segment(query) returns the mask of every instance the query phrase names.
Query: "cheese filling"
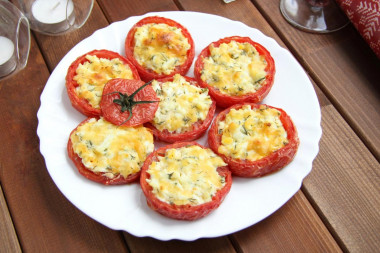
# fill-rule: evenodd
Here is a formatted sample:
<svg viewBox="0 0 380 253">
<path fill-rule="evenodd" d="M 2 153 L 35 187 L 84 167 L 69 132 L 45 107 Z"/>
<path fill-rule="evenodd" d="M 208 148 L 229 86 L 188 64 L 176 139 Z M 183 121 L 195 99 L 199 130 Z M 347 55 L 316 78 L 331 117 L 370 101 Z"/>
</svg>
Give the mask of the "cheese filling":
<svg viewBox="0 0 380 253">
<path fill-rule="evenodd" d="M 187 60 L 187 52 L 191 47 L 187 38 L 182 34 L 182 29 L 164 24 L 158 24 L 154 23 L 152 24 L 148 24 L 138 27 L 134 35 L 134 57 L 140 65 L 147 69 L 152 70 L 160 74 L 169 74 L 178 66 L 182 65 Z"/>
<path fill-rule="evenodd" d="M 99 58 L 94 55 L 86 55 L 87 61 L 79 65 L 76 71 L 76 74 L 73 79 L 77 82 L 79 86 L 75 90 L 78 96 L 87 100 L 92 107 L 96 108 L 100 108 L 99 104 L 101 99 L 104 86 L 110 79 L 118 78 L 129 79 L 133 79 L 133 74 L 129 66 L 123 63 L 120 59 L 116 58 L 111 60 L 103 58 Z"/>
<path fill-rule="evenodd" d="M 171 133 L 182 133 L 190 130 L 195 122 L 201 121 L 205 120 L 212 102 L 207 89 L 200 88 L 190 84 L 185 78 L 178 74 L 176 74 L 172 82 L 166 82 L 161 84 L 155 80 L 152 82 L 152 86 L 160 100 L 159 106 L 152 123 L 158 130 L 162 131 L 166 129 Z"/>
<path fill-rule="evenodd" d="M 141 168 L 147 156 L 154 150 L 153 137 L 152 133 L 145 127 L 125 127 L 115 126 L 101 118 L 98 120 L 92 119 L 77 128 L 70 137 L 73 147 L 74 152 L 82 159 L 82 163 L 90 170 L 96 173 L 105 173 L 106 176 L 111 179 L 120 174 L 125 178 L 129 175 L 138 172 Z"/>
<path fill-rule="evenodd" d="M 264 57 L 259 54 L 253 45 L 249 43 L 240 43 L 232 40 L 229 44 L 223 43 L 216 47 L 210 44 L 210 56 L 203 59 L 204 64 L 203 69 L 201 72 L 201 79 L 212 86 L 218 89 L 221 93 L 230 95 L 239 96 L 255 92 L 261 88 L 267 74 L 265 70 L 267 63 Z"/>
<path fill-rule="evenodd" d="M 233 109 L 227 114 L 224 120 L 219 122 L 218 129 L 219 133 L 222 134 L 221 144 L 218 149 L 219 153 L 238 159 L 246 159 L 251 161 L 255 161 L 269 155 L 273 152 L 283 147 L 288 143 L 287 134 L 280 119 L 281 114 L 278 110 L 267 107 L 263 105 L 258 109 L 252 109 L 248 104 L 237 110 Z"/>
<path fill-rule="evenodd" d="M 148 184 L 153 188 L 153 192 L 157 198 L 166 203 L 178 205 L 197 205 L 211 201 L 217 191 L 224 187 L 225 183 L 225 178 L 219 175 L 217 168 L 226 165 L 223 160 L 209 149 L 205 149 L 195 145 L 174 149 L 167 149 L 164 156 L 159 156 L 157 161 L 152 163 L 149 167 L 147 171 L 150 175 L 150 179 L 147 179 Z"/>
</svg>

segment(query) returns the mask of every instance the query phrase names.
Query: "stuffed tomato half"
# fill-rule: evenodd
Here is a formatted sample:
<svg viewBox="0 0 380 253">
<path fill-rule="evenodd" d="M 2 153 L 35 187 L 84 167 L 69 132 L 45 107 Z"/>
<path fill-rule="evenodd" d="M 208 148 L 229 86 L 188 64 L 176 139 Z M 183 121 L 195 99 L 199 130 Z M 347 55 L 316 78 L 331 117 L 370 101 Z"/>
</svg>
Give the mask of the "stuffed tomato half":
<svg viewBox="0 0 380 253">
<path fill-rule="evenodd" d="M 216 101 L 217 105 L 224 108 L 235 104 L 247 102 L 258 103 L 262 101 L 267 95 L 273 86 L 275 71 L 275 63 L 269 51 L 258 43 L 253 41 L 248 37 L 233 36 L 224 38 L 212 43 L 202 50 L 195 63 L 194 72 L 195 77 L 200 85 L 208 88 L 211 95 Z"/>
<path fill-rule="evenodd" d="M 186 28 L 173 20 L 163 17 L 155 16 L 151 16 L 143 19 L 136 23 L 131 29 L 126 37 L 125 46 L 126 56 L 136 67 L 142 80 L 147 81 L 154 79 L 159 79 L 177 74 L 185 75 L 191 66 L 194 58 L 195 52 L 193 39 Z"/>
<path fill-rule="evenodd" d="M 276 171 L 284 167 L 292 161 L 297 151 L 299 144 L 299 140 L 296 127 L 290 117 L 284 110 L 267 105 L 249 103 L 233 105 L 221 112 L 215 119 L 209 131 L 208 142 L 211 149 L 220 156 L 229 166 L 232 174 L 243 177 L 259 177 Z"/>
<path fill-rule="evenodd" d="M 77 58 L 69 67 L 66 77 L 66 87 L 72 106 L 83 114 L 90 117 L 101 115 L 100 105 L 99 104 L 102 96 L 104 85 L 110 80 L 114 78 L 133 79 L 141 80 L 136 69 L 132 63 L 124 57 L 115 52 L 107 50 L 94 50 Z"/>
<path fill-rule="evenodd" d="M 152 86 L 156 93 L 160 101 L 153 120 L 144 125 L 152 130 L 155 137 L 160 140 L 171 143 L 178 141 L 191 141 L 200 137 L 206 132 L 212 121 L 215 112 L 216 106 L 215 102 L 208 93 L 208 89 L 199 87 L 195 79 L 177 74 L 174 76 L 152 81 Z"/>
<path fill-rule="evenodd" d="M 185 220 L 195 220 L 205 216 L 220 206 L 220 205 L 230 190 L 232 182 L 231 174 L 226 163 L 210 149 L 206 148 L 195 142 L 178 142 L 158 149 L 148 157 L 143 166 L 140 179 L 140 183 L 148 205 L 153 210 L 165 216 L 176 219 Z"/>
<path fill-rule="evenodd" d="M 117 126 L 108 122 L 102 118 L 94 117 L 90 117 L 79 124 L 71 133 L 68 141 L 67 148 L 69 158 L 71 159 L 81 175 L 90 180 L 106 185 L 116 185 L 130 183 L 139 179 L 142 165 L 147 157 L 154 149 L 153 136 L 150 130 L 144 127 L 129 127 Z"/>
</svg>

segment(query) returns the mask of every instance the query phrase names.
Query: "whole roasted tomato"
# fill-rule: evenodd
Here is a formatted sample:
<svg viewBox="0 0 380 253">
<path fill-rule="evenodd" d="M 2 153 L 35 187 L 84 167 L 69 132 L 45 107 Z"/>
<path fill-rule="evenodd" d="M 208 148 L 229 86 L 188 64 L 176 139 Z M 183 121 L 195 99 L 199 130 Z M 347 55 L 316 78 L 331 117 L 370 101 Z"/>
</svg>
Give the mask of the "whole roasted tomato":
<svg viewBox="0 0 380 253">
<path fill-rule="evenodd" d="M 208 112 L 206 118 L 203 120 L 199 120 L 193 123 L 190 129 L 186 131 L 177 133 L 178 132 L 171 132 L 167 129 L 159 130 L 152 121 L 145 124 L 146 127 L 150 128 L 153 132 L 154 136 L 158 139 L 166 142 L 173 143 L 179 141 L 191 141 L 197 139 L 203 135 L 206 131 L 210 125 L 213 119 L 215 112 L 216 108 L 216 104 L 214 100 L 210 96 L 211 102 Z M 172 82 L 175 77 L 169 77 L 165 78 L 156 80 L 161 85 L 166 82 Z M 185 80 L 192 85 L 199 87 L 195 79 L 190 77 L 184 76 Z M 173 114 L 171 118 L 168 119 L 168 121 L 176 118 L 176 115 Z M 193 103 L 193 107 L 197 106 Z M 165 98 L 162 99 L 165 100 Z"/>
<path fill-rule="evenodd" d="M 100 107 L 98 106 L 98 102 L 95 102 L 96 105 L 90 103 L 88 99 L 79 96 L 76 90 L 80 84 L 75 80 L 77 75 L 77 70 L 80 64 L 83 64 L 90 61 L 86 58 L 88 55 L 109 60 L 118 59 L 131 70 L 132 77 L 131 79 L 141 80 L 136 69 L 132 63 L 124 57 L 117 53 L 112 51 L 106 50 L 94 50 L 77 58 L 70 66 L 67 73 L 66 78 L 66 86 L 69 98 L 73 107 L 83 114 L 90 117 L 93 116 L 99 116 L 101 113 Z M 108 80 L 103 77 L 106 75 L 115 78 L 120 77 L 117 72 L 113 73 L 103 73 L 97 72 L 91 73 L 94 79 L 101 79 L 97 85 L 90 89 L 99 89 L 98 93 L 100 93 L 95 96 L 100 97 L 105 84 Z M 85 91 L 88 92 L 89 90 Z"/>
<path fill-rule="evenodd" d="M 185 75 L 191 66 L 194 58 L 195 52 L 193 39 L 188 31 L 185 27 L 173 20 L 163 17 L 155 16 L 151 16 L 143 19 L 138 22 L 132 27 L 127 36 L 125 42 L 125 49 L 126 57 L 135 65 L 142 80 L 147 81 L 154 79 L 158 79 L 177 74 Z M 152 25 L 153 27 L 147 32 L 149 36 L 145 38 L 140 42 L 142 46 L 139 45 L 144 56 L 144 62 L 139 63 L 135 56 L 137 42 L 136 44 L 135 36 L 137 29 L 146 25 Z M 179 43 L 178 34 L 172 31 L 163 29 L 158 26 L 162 24 L 167 25 L 172 29 L 175 28 L 179 29 L 182 35 L 187 41 L 190 48 L 186 49 Z M 161 71 L 161 66 L 168 66 L 169 61 L 174 61 L 170 63 L 173 68 L 167 71 L 167 73 Z"/>
<path fill-rule="evenodd" d="M 183 220 L 195 220 L 205 216 L 220 206 L 225 197 L 228 193 L 231 187 L 232 181 L 231 173 L 228 168 L 228 166 L 221 166 L 217 168 L 217 172 L 224 182 L 224 186 L 213 195 L 210 201 L 200 204 L 193 205 L 191 204 L 186 204 L 176 205 L 174 198 L 172 203 L 160 200 L 153 192 L 153 187 L 146 181 L 151 179 L 151 175 L 148 171 L 153 162 L 158 162 L 160 157 L 165 157 L 166 150 L 175 149 L 179 149 L 185 147 L 199 146 L 203 149 L 208 149 L 195 142 L 178 142 L 158 149 L 149 155 L 145 162 L 141 171 L 140 184 L 147 201 L 149 207 L 161 214 L 171 218 Z M 165 176 L 168 176 L 170 180 L 176 180 L 179 178 L 173 179 L 176 177 L 175 172 L 173 172 Z M 202 168 L 201 162 L 200 161 L 197 167 Z"/>
<path fill-rule="evenodd" d="M 153 119 L 155 113 L 158 107 L 159 100 L 158 99 L 155 92 L 149 83 L 145 83 L 140 80 L 116 79 L 112 79 L 105 85 L 100 105 L 103 117 L 108 121 L 116 125 L 131 126 L 135 126 L 140 125 Z"/>
<path fill-rule="evenodd" d="M 208 143 L 211 149 L 221 157 L 229 166 L 232 174 L 242 177 L 260 177 L 278 170 L 284 167 L 292 161 L 298 149 L 299 144 L 299 140 L 296 128 L 291 118 L 284 110 L 270 106 L 250 103 L 243 104 L 238 104 L 230 107 L 219 113 L 215 119 L 208 133 Z M 280 114 L 279 118 L 286 133 L 287 139 L 287 143 L 282 147 L 257 160 L 241 159 L 232 157 L 232 155 L 226 154 L 222 154 L 219 149 L 222 144 L 222 132 L 219 128 L 219 123 L 225 120 L 227 114 L 232 110 L 238 110 L 247 105 L 251 107 L 251 108 L 260 110 L 264 107 L 269 108 L 276 109 Z M 253 136 L 258 133 L 245 133 Z M 260 143 L 253 142 L 252 145 L 260 145 Z M 225 126 L 231 128 L 237 126 Z M 269 125 L 272 123 L 263 123 Z M 248 148 L 244 148 L 245 152 Z M 243 130 L 247 131 L 244 127 Z"/>
<path fill-rule="evenodd" d="M 275 62 L 268 50 L 258 43 L 253 41 L 248 37 L 233 36 L 224 38 L 210 44 L 202 50 L 195 63 L 194 72 L 195 77 L 200 86 L 208 88 L 211 96 L 215 99 L 218 106 L 225 108 L 235 104 L 247 102 L 258 103 L 262 101 L 267 95 L 273 86 L 275 71 Z M 222 88 L 219 88 L 212 84 L 202 80 L 202 74 L 204 70 L 204 62 L 206 58 L 210 57 L 210 47 L 217 48 L 222 44 L 227 44 L 233 41 L 240 43 L 249 43 L 256 49 L 260 57 L 262 57 L 266 63 L 265 71 L 266 75 L 255 82 L 260 83 L 260 87 L 256 91 L 237 95 L 235 94 L 231 94 L 230 91 L 222 92 Z M 227 80 L 226 78 L 215 73 L 212 77 L 216 80 Z M 239 58 L 239 55 L 230 55 L 231 58 L 228 64 Z M 238 70 L 232 74 L 236 75 L 242 71 Z M 230 83 L 235 83 L 232 81 L 226 81 Z M 242 54 L 246 52 L 245 51 L 241 51 Z M 245 62 L 243 65 L 247 65 Z M 224 71 L 218 71 L 219 73 Z M 239 86 L 238 89 L 242 89 Z"/>
</svg>

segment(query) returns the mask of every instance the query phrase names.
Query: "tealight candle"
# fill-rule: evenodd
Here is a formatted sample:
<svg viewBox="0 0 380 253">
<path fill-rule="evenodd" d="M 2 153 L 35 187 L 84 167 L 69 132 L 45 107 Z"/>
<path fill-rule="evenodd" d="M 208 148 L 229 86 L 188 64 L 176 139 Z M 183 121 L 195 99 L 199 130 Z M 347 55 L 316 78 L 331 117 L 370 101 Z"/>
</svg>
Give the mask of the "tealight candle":
<svg viewBox="0 0 380 253">
<path fill-rule="evenodd" d="M 73 23 L 75 18 L 74 13 L 74 5 L 72 0 L 36 0 L 33 4 L 31 9 L 33 17 L 35 18 L 37 25 L 42 31 L 50 33 L 58 33 L 67 30 Z"/>
<path fill-rule="evenodd" d="M 0 36 L 0 49 L 1 47 L 0 54 L 0 77 L 4 76 L 8 74 L 13 71 L 16 66 L 16 60 L 14 56 L 13 58 L 15 48 L 13 43 L 9 38 L 2 36 Z"/>
</svg>

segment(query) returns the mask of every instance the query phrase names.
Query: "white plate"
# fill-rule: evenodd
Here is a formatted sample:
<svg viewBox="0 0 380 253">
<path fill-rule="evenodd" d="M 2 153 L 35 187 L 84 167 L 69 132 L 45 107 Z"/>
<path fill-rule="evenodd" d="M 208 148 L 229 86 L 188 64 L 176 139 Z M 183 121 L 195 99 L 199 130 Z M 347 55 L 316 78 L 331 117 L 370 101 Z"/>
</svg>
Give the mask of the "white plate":
<svg viewBox="0 0 380 253">
<path fill-rule="evenodd" d="M 37 132 L 40 139 L 40 150 L 45 159 L 46 165 L 51 177 L 57 186 L 70 202 L 90 217 L 112 229 L 126 231 L 136 236 L 148 236 L 162 240 L 179 239 L 188 241 L 206 237 L 216 237 L 232 233 L 250 226 L 262 220 L 277 210 L 298 191 L 304 178 L 311 170 L 313 160 L 318 152 L 318 145 L 322 131 L 320 125 L 321 114 L 319 105 L 315 92 L 309 79 L 302 68 L 287 50 L 280 47 L 273 39 L 269 38 L 256 29 L 251 28 L 242 23 L 213 15 L 191 12 L 158 12 L 136 17 L 131 17 L 123 21 L 116 22 L 86 38 L 69 51 L 52 73 L 41 96 L 41 105 L 37 115 L 39 120 Z M 297 126 L 301 143 L 297 154 L 292 163 L 280 171 L 265 177 L 256 179 L 246 179 L 234 177 L 231 190 L 220 207 L 209 215 L 197 221 L 192 222 L 173 220 L 160 215 L 148 208 L 139 184 L 119 186 L 105 186 L 88 180 L 81 176 L 67 155 L 66 146 L 70 132 L 86 117 L 72 108 L 65 87 L 65 77 L 69 66 L 78 56 L 95 49 L 108 49 L 124 55 L 124 40 L 130 28 L 143 17 L 157 15 L 173 19 L 187 27 L 195 42 L 196 56 L 210 43 L 223 37 L 235 35 L 246 36 L 260 43 L 270 51 L 276 63 L 276 74 L 273 88 L 263 103 L 282 108 L 291 116 Z M 197 141 L 207 146 L 205 136 Z M 193 66 L 187 75 L 193 76 Z"/>
</svg>

